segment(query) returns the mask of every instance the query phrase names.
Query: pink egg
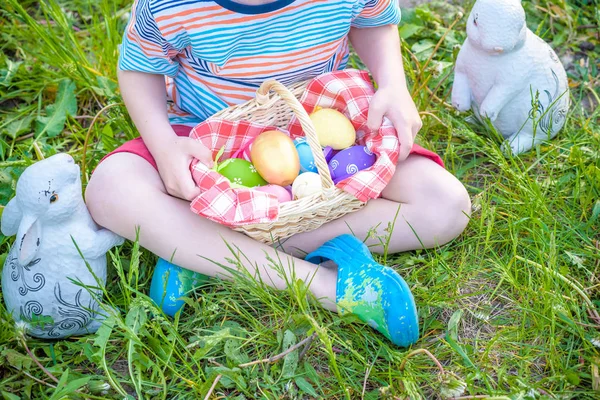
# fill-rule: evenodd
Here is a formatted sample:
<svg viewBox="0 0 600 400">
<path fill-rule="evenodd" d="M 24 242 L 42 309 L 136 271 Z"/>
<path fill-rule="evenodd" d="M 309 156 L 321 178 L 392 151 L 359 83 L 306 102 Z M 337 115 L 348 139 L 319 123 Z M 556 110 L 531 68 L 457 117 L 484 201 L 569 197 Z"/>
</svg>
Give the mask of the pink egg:
<svg viewBox="0 0 600 400">
<path fill-rule="evenodd" d="M 329 167 L 332 178 L 335 184 L 336 184 L 360 171 L 370 167 L 376 162 L 376 156 L 368 150 L 367 146 L 360 146 L 356 145 L 340 151 L 333 157 L 329 163 Z"/>
<path fill-rule="evenodd" d="M 277 185 L 270 184 L 268 185 L 262 186 L 254 188 L 254 190 L 258 190 L 267 193 L 269 193 L 277 197 L 280 204 L 281 203 L 291 201 L 292 199 L 291 193 L 285 188 Z"/>
</svg>

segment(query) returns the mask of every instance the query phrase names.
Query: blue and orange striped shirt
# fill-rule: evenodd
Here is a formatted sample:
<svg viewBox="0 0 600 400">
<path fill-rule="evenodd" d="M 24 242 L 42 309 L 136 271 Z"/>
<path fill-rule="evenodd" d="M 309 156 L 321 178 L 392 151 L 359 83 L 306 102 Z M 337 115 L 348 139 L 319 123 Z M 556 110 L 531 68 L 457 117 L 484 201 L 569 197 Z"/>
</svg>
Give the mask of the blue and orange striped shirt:
<svg viewBox="0 0 600 400">
<path fill-rule="evenodd" d="M 166 75 L 170 123 L 194 125 L 226 107 L 249 100 L 263 81 L 273 78 L 286 85 L 315 77 L 323 73 L 345 68 L 348 58 L 348 34 L 351 27 L 365 28 L 400 23 L 400 9 L 397 0 L 278 0 L 262 5 L 247 5 L 229 0 L 135 0 L 120 50 L 119 69 Z"/>
</svg>

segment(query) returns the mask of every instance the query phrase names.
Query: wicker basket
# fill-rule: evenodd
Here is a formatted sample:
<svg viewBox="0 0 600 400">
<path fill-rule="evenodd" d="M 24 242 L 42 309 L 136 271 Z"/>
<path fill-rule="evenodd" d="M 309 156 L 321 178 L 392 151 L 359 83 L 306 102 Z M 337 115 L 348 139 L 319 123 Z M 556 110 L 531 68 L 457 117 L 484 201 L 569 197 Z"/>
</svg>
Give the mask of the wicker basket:
<svg viewBox="0 0 600 400">
<path fill-rule="evenodd" d="M 366 204 L 352 195 L 337 188 L 333 183 L 314 127 L 311 120 L 298 99 L 302 96 L 308 82 L 297 84 L 290 89 L 276 81 L 270 80 L 263 83 L 258 90 L 255 98 L 245 103 L 222 110 L 212 117 L 232 121 L 246 120 L 267 126 L 274 126 L 285 129 L 295 114 L 302 127 L 311 150 L 321 179 L 322 187 L 322 192 L 309 197 L 281 204 L 278 220 L 268 223 L 244 225 L 232 228 L 268 245 L 297 234 L 313 230 L 328 222 L 360 209 Z"/>
</svg>

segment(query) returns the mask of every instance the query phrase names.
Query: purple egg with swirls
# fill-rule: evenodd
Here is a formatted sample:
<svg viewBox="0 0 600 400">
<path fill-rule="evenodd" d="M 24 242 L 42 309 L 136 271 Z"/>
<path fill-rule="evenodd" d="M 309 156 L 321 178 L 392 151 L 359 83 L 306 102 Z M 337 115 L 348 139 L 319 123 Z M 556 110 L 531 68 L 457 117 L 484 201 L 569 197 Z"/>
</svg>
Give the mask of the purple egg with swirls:
<svg viewBox="0 0 600 400">
<path fill-rule="evenodd" d="M 329 163 L 329 167 L 333 182 L 336 184 L 346 179 L 360 171 L 370 167 L 376 162 L 376 156 L 365 146 L 356 145 L 340 151 L 333 157 Z"/>
</svg>

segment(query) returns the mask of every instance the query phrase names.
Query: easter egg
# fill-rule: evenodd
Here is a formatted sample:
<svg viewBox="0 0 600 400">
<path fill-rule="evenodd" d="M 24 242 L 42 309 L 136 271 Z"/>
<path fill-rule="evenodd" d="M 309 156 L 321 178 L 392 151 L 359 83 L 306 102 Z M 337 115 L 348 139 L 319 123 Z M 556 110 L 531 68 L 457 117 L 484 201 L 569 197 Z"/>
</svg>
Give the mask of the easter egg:
<svg viewBox="0 0 600 400">
<path fill-rule="evenodd" d="M 300 167 L 300 173 L 311 172 L 318 172 L 315 164 L 313 155 L 309 145 L 304 138 L 298 138 L 293 141 L 299 157 Z"/>
<path fill-rule="evenodd" d="M 253 165 L 244 159 L 232 158 L 224 161 L 224 162 L 217 166 L 216 171 L 228 179 L 232 183 L 232 187 L 253 187 L 265 185 L 267 183 L 259 174 Z"/>
<path fill-rule="evenodd" d="M 277 197 L 279 203 L 287 202 L 292 200 L 292 196 L 290 192 L 285 188 L 277 185 L 273 185 L 269 184 L 269 185 L 258 187 L 254 189 L 260 191 L 267 193 L 269 193 Z"/>
<path fill-rule="evenodd" d="M 319 174 L 311 172 L 307 172 L 298 176 L 294 181 L 292 185 L 292 194 L 294 199 L 299 199 L 313 195 L 321 192 L 322 188 L 321 179 Z"/>
<path fill-rule="evenodd" d="M 269 183 L 284 186 L 291 184 L 298 175 L 300 171 L 300 164 L 299 157 L 293 142 L 289 137 L 280 131 L 273 130 L 261 133 L 253 142 L 250 153 L 251 160 L 259 174 Z"/>
<path fill-rule="evenodd" d="M 343 114 L 336 110 L 328 108 L 318 108 L 310 114 L 310 118 L 315 128 L 320 143 L 322 147 L 330 146 L 335 150 L 339 150 L 347 148 L 353 145 L 356 140 L 356 132 L 350 120 Z"/>
<path fill-rule="evenodd" d="M 301 137 L 294 140 L 294 143 L 299 156 L 300 166 L 300 173 L 313 172 L 318 172 L 317 168 L 315 164 L 314 157 L 311 150 L 309 145 L 305 138 Z M 330 146 L 323 149 L 324 158 L 328 163 L 333 155 L 333 150 Z"/>
<path fill-rule="evenodd" d="M 330 171 L 333 181 L 336 184 L 360 171 L 370 167 L 376 162 L 376 156 L 365 146 L 356 145 L 339 152 L 333 157 L 329 163 Z"/>
<path fill-rule="evenodd" d="M 332 147 L 328 146 L 324 148 L 323 151 L 325 158 L 326 162 L 328 163 L 335 154 L 335 152 Z"/>
</svg>

